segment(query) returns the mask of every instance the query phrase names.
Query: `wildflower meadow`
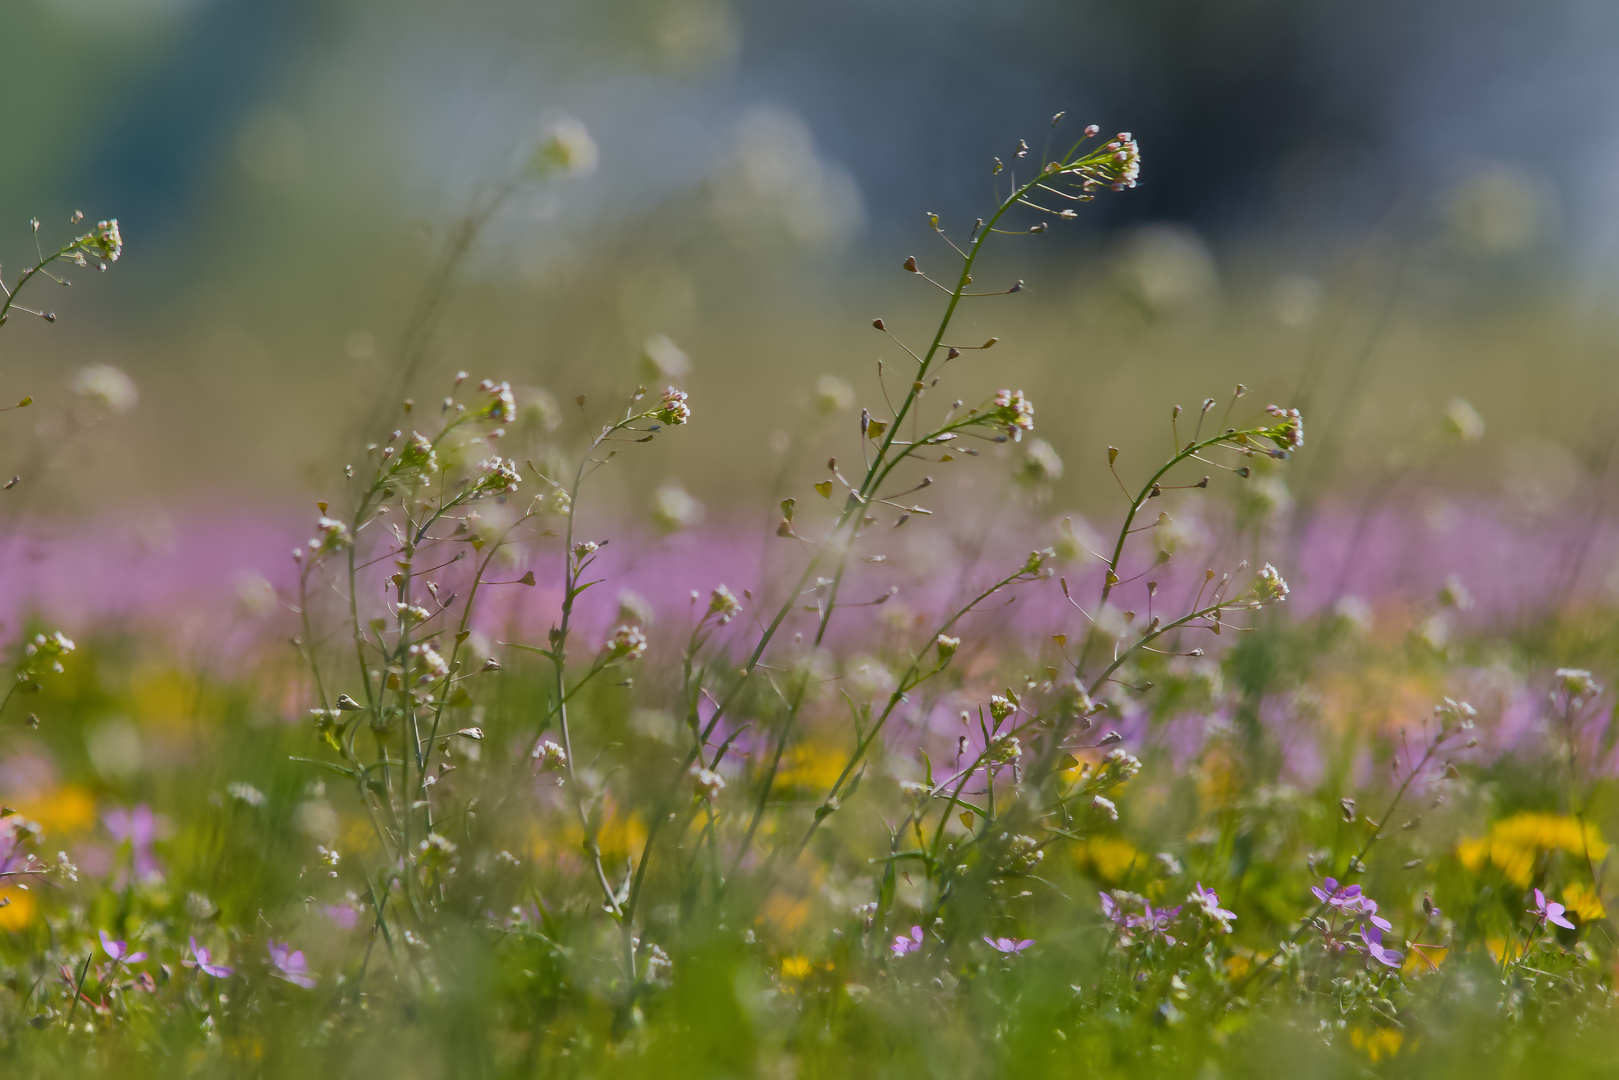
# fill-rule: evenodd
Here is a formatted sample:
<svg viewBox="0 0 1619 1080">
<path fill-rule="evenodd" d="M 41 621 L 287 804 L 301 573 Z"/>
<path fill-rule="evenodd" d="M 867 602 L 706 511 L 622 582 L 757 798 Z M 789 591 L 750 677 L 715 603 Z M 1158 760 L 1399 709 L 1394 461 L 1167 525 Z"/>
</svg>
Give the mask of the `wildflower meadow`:
<svg viewBox="0 0 1619 1080">
<path fill-rule="evenodd" d="M 1315 404 L 1214 377 L 1197 399 L 1120 400 L 1099 383 L 1085 411 L 1045 406 L 1005 365 L 1058 233 L 1155 180 L 1150 144 L 1057 114 L 1047 128 L 987 149 L 977 215 L 918 213 L 866 300 L 858 379 L 794 369 L 770 401 L 704 400 L 682 347 L 653 335 L 630 365 L 562 376 L 428 346 L 442 288 L 513 199 L 576 190 L 610 154 L 577 119 L 554 119 L 452 232 L 386 378 L 327 425 L 304 516 L 201 519 L 137 565 L 70 532 L 33 536 L 69 482 L 39 483 L 52 446 L 107 424 L 139 424 L 137 385 L 114 364 L 88 363 L 61 391 L 16 397 L 0 426 L 56 410 L 5 486 L 7 688 L 0 706 L 0 1055 L 7 1076 L 788 1077 L 1610 1076 L 1619 1044 L 1612 923 L 1619 616 L 1581 574 L 1613 546 L 1595 517 L 1524 523 L 1481 503 L 1454 503 L 1438 526 L 1393 498 L 1294 506 L 1288 484 L 1319 450 Z M 64 284 L 87 312 L 151 244 L 98 213 L 2 233 L 0 337 L 48 321 Z M 1485 420 L 1459 397 L 1399 427 L 1400 469 L 1436 477 L 1479 444 Z M 699 446 L 772 477 L 749 506 L 714 510 L 668 476 L 670 454 Z M 1097 510 L 1067 511 L 1049 490 L 1064 471 L 1087 474 Z M 740 435 L 743 411 L 770 412 L 783 427 L 771 446 Z M 1107 452 L 1064 460 L 1051 441 L 1083 427 Z M 254 572 L 210 596 L 192 588 L 229 560 Z M 621 484 L 646 484 L 648 513 L 628 514 Z"/>
</svg>

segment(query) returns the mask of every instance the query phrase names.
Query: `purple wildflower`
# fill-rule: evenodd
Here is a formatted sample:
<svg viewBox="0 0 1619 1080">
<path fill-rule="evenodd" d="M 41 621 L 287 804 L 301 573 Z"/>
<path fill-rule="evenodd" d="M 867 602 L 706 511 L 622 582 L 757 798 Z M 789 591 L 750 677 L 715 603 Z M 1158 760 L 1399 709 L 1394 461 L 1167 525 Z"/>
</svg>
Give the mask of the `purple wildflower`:
<svg viewBox="0 0 1619 1080">
<path fill-rule="evenodd" d="M 141 804 L 127 810 L 114 808 L 104 816 L 105 827 L 114 840 L 121 844 L 127 841 L 130 845 L 132 865 L 136 877 L 141 880 L 150 880 L 161 876 L 161 866 L 151 848 L 157 837 L 157 820 L 149 805 Z"/>
<path fill-rule="evenodd" d="M 322 912 L 333 925 L 344 930 L 352 930 L 358 923 L 358 912 L 351 906 L 347 904 L 334 904 L 332 905 L 323 905 Z"/>
<path fill-rule="evenodd" d="M 181 961 L 185 967 L 195 967 L 205 973 L 216 978 L 224 978 L 230 976 L 233 971 L 231 967 L 215 963 L 209 949 L 198 945 L 193 936 L 189 940 L 190 950 L 195 959 Z"/>
<path fill-rule="evenodd" d="M 1154 909 L 1150 902 L 1143 900 L 1144 915 L 1129 918 L 1128 926 L 1144 930 L 1149 934 L 1159 934 L 1168 945 L 1176 945 L 1176 939 L 1167 932 L 1168 927 L 1180 914 L 1182 906 L 1178 905 L 1172 908 Z"/>
<path fill-rule="evenodd" d="M 1362 891 L 1359 885 L 1340 886 L 1335 878 L 1327 877 L 1323 882 L 1323 886 L 1310 888 L 1320 902 L 1339 908 L 1358 903 Z"/>
<path fill-rule="evenodd" d="M 1377 915 L 1378 904 L 1364 893 L 1359 885 L 1340 886 L 1336 879 L 1328 877 L 1324 881 L 1322 887 L 1312 887 L 1311 891 L 1320 901 L 1338 910 L 1352 919 L 1364 919 L 1384 931 L 1392 931 L 1392 923 Z"/>
<path fill-rule="evenodd" d="M 100 931 L 100 939 L 104 950 L 113 961 L 115 965 L 125 965 L 137 963 L 147 958 L 147 953 L 143 951 L 131 953 L 126 942 L 112 939 L 106 931 Z"/>
<path fill-rule="evenodd" d="M 1384 947 L 1382 943 L 1382 931 L 1376 926 L 1368 926 L 1362 930 L 1361 935 L 1367 951 L 1372 958 L 1388 967 L 1397 968 L 1402 965 L 1404 957 L 1393 949 Z"/>
<path fill-rule="evenodd" d="M 307 962 L 302 951 L 294 951 L 289 944 L 278 944 L 272 939 L 267 943 L 274 975 L 303 988 L 313 988 L 316 984 L 316 977 L 309 973 Z"/>
<path fill-rule="evenodd" d="M 1387 920 L 1377 915 L 1378 907 L 1377 903 L 1362 894 L 1357 908 L 1353 909 L 1354 913 L 1358 913 L 1377 928 L 1384 931 L 1392 931 L 1392 924 Z M 1346 906 L 1345 911 L 1352 910 Z"/>
<path fill-rule="evenodd" d="M 921 950 L 924 939 L 923 931 L 919 925 L 911 928 L 909 935 L 902 934 L 895 937 L 892 947 L 893 954 L 898 957 Z"/>
<path fill-rule="evenodd" d="M 1569 929 L 1575 929 L 1575 925 L 1565 917 L 1566 905 L 1547 901 L 1541 890 L 1537 888 L 1533 892 L 1535 907 L 1528 910 L 1537 917 L 1537 925 L 1543 928 L 1548 922 Z"/>
<path fill-rule="evenodd" d="M 1214 923 L 1224 932 L 1229 933 L 1231 929 L 1231 922 L 1237 917 L 1235 913 L 1219 906 L 1220 900 L 1215 890 L 1204 888 L 1199 880 L 1191 894 L 1187 897 L 1187 901 Z"/>
<path fill-rule="evenodd" d="M 1100 901 L 1100 908 L 1104 916 L 1122 929 L 1128 929 L 1131 924 L 1131 919 L 1120 908 L 1112 896 L 1105 892 L 1099 893 Z"/>
<path fill-rule="evenodd" d="M 993 938 L 986 936 L 982 939 L 993 948 L 1001 953 L 1010 955 L 1020 953 L 1035 943 L 1033 939 Z"/>
</svg>

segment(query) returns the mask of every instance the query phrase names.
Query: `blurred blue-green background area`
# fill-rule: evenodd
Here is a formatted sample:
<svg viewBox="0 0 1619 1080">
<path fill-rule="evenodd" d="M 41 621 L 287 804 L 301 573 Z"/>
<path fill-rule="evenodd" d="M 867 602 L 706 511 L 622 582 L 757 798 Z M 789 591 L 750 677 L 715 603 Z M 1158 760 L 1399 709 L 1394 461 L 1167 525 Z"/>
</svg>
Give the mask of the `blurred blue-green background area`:
<svg viewBox="0 0 1619 1080">
<path fill-rule="evenodd" d="M 936 298 L 897 267 L 909 253 L 943 274 L 950 254 L 922 225 L 930 210 L 959 238 L 995 198 L 989 163 L 1027 138 L 1038 154 L 1059 108 L 1070 136 L 1087 122 L 1136 133 L 1145 151 L 1142 187 L 1086 205 L 1074 226 L 1000 245 L 979 277 L 1029 289 L 968 310 L 960 332 L 1001 336 L 994 359 L 960 366 L 951 395 L 972 398 L 1012 382 L 1035 396 L 1042 433 L 1070 461 L 1095 462 L 1105 444 L 1161 448 L 1163 413 L 1246 381 L 1267 399 L 1309 406 L 1333 455 L 1307 475 L 1320 486 L 1367 484 L 1460 395 L 1486 418 L 1487 440 L 1432 473 L 1493 495 L 1526 457 L 1547 462 L 1564 497 L 1605 474 L 1612 425 L 1613 291 L 1618 286 L 1619 10 L 1595 0 L 1510 3 L 1266 0 L 747 3 L 742 0 L 277 0 L 10 0 L 1 7 L 0 262 L 9 277 L 32 249 L 27 220 L 64 239 L 71 210 L 121 219 L 128 251 L 110 275 L 40 299 L 63 318 L 12 324 L 0 346 L 0 393 L 32 392 L 46 407 L 79 365 L 105 360 L 129 371 L 143 391 L 139 412 L 97 451 L 73 492 L 103 505 L 157 496 L 270 500 L 321 493 L 396 366 L 410 313 L 459 220 L 522 165 L 549 120 L 565 112 L 586 124 L 601 153 L 592 177 L 526 183 L 479 234 L 438 316 L 415 395 L 435 399 L 442 374 L 461 368 L 572 396 L 633 385 L 647 337 L 664 333 L 689 355 L 699 419 L 724 424 L 678 444 L 643 481 L 675 473 L 708 501 L 756 494 L 772 434 L 792 430 L 818 376 L 837 373 L 876 401 L 873 360 L 901 355 L 868 328 L 875 314 L 912 340 L 929 332 Z M 1100 469 L 1069 468 L 1060 496 L 1079 505 L 1104 490 Z"/>
</svg>

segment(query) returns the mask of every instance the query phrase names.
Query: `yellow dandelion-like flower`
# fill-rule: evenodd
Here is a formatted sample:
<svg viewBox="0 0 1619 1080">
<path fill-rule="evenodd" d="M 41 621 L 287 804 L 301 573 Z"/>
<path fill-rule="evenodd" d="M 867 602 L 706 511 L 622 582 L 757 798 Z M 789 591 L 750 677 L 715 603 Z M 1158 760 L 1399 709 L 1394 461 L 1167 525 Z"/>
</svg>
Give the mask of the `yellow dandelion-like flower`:
<svg viewBox="0 0 1619 1080">
<path fill-rule="evenodd" d="M 1394 1028 L 1382 1028 L 1368 1029 L 1356 1028 L 1351 1030 L 1350 1041 L 1355 1048 L 1365 1054 L 1373 1064 L 1399 1053 L 1404 1043 L 1404 1033 Z"/>
<path fill-rule="evenodd" d="M 807 743 L 794 748 L 788 754 L 778 775 L 777 784 L 786 789 L 808 789 L 814 791 L 826 791 L 837 780 L 848 760 L 848 750 L 827 744 Z"/>
<path fill-rule="evenodd" d="M 766 900 L 760 920 L 778 935 L 790 935 L 802 927 L 806 921 L 810 912 L 810 903 L 806 900 L 779 892 L 775 892 Z"/>
<path fill-rule="evenodd" d="M 1581 924 L 1606 917 L 1606 909 L 1600 897 L 1588 883 L 1576 882 L 1565 888 L 1562 894 L 1562 900 L 1567 910 L 1577 915 Z"/>
<path fill-rule="evenodd" d="M 65 784 L 29 800 L 23 800 L 16 806 L 20 812 L 40 825 L 48 837 L 66 836 L 83 832 L 93 827 L 97 819 L 95 798 L 86 788 L 73 784 Z"/>
<path fill-rule="evenodd" d="M 1088 870 L 1105 883 L 1115 883 L 1121 880 L 1134 865 L 1145 864 L 1146 856 L 1138 849 L 1127 841 L 1116 837 L 1099 836 L 1088 839 L 1078 847 L 1076 854 L 1080 867 Z"/>
<path fill-rule="evenodd" d="M 784 977 L 794 979 L 804 979 L 811 973 L 813 965 L 809 959 L 801 955 L 795 954 L 783 959 L 781 963 L 781 973 Z"/>
<path fill-rule="evenodd" d="M 1604 858 L 1609 849 L 1595 826 L 1570 816 L 1527 811 L 1493 823 L 1487 837 L 1464 840 L 1458 844 L 1456 851 L 1459 861 L 1472 872 L 1481 872 L 1486 863 L 1493 864 L 1511 882 L 1520 888 L 1529 887 L 1537 859 L 1543 853 L 1560 850 L 1596 862 Z"/>
<path fill-rule="evenodd" d="M 27 926 L 32 920 L 36 910 L 36 900 L 30 893 L 11 888 L 0 889 L 0 901 L 9 901 L 0 910 L 0 929 L 7 931 L 17 931 Z"/>
<path fill-rule="evenodd" d="M 1515 939 L 1509 943 L 1504 939 L 1499 937 L 1493 937 L 1486 940 L 1486 947 L 1497 964 L 1503 963 L 1503 958 L 1516 960 L 1524 954 L 1523 942 Z"/>
<path fill-rule="evenodd" d="M 1438 970 L 1450 951 L 1448 947 L 1433 945 L 1426 945 L 1413 942 L 1410 946 L 1401 969 L 1404 975 L 1418 975 Z"/>
</svg>

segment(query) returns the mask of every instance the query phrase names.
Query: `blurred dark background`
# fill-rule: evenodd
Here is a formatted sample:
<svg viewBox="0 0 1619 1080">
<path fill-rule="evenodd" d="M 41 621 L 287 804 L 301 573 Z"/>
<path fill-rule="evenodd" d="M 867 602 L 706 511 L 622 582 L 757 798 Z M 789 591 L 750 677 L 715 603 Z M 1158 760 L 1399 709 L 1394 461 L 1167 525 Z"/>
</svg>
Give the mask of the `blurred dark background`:
<svg viewBox="0 0 1619 1080">
<path fill-rule="evenodd" d="M 960 230 L 993 199 L 988 164 L 1024 137 L 1038 150 L 1059 108 L 1071 133 L 1091 121 L 1139 136 L 1146 156 L 1141 188 L 1092 203 L 1074 227 L 1001 249 L 992 272 L 1030 281 L 1028 294 L 970 315 L 1008 342 L 993 368 L 962 373 L 964 397 L 1019 379 L 1041 405 L 1042 432 L 1065 458 L 1129 440 L 1171 403 L 1222 395 L 1235 380 L 1312 407 L 1329 450 L 1311 483 L 1376 484 L 1391 451 L 1444 424 L 1451 399 L 1461 396 L 1485 418 L 1489 439 L 1432 475 L 1508 496 L 1550 474 L 1559 500 L 1606 480 L 1619 147 L 1619 8 L 1592 0 L 1539 2 L 1226 0 L 749 3 L 744 0 L 278 0 L 12 0 L 1 7 L 0 262 L 9 277 L 31 248 L 28 219 L 65 238 L 69 211 L 120 218 L 128 252 L 113 272 L 52 300 L 59 324 L 14 323 L 0 340 L 0 385 L 50 400 L 86 362 L 127 369 L 143 392 L 134 416 L 82 462 L 81 487 L 101 500 L 276 500 L 320 493 L 398 363 L 410 310 L 459 219 L 516 170 L 556 114 L 578 117 L 600 149 L 593 176 L 524 184 L 480 234 L 436 320 L 415 394 L 438 396 L 430 380 L 458 367 L 572 395 L 634 380 L 649 336 L 663 333 L 691 357 L 693 398 L 727 420 L 658 464 L 711 502 L 752 493 L 757 477 L 738 473 L 736 445 L 787 430 L 822 372 L 839 374 L 870 395 L 874 313 L 921 337 L 934 303 L 892 270 L 907 253 L 941 265 L 947 251 L 920 226 L 926 209 Z M 1084 503 L 1096 477 L 1070 468 L 1060 498 Z"/>
</svg>

